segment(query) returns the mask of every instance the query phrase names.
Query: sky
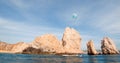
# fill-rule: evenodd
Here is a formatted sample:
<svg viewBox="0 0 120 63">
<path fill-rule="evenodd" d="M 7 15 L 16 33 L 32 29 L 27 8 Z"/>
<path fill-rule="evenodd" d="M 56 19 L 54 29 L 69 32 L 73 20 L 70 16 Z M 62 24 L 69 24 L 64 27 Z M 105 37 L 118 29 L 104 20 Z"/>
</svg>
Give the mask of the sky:
<svg viewBox="0 0 120 63">
<path fill-rule="evenodd" d="M 89 40 L 93 40 L 95 45 L 96 50 L 97 49 L 100 49 L 101 44 L 101 40 L 105 37 L 109 37 L 113 40 L 119 50 L 120 48 L 120 6 L 120 0 L 0 0 L 0 41 L 3 41 L 9 43 L 25 42 L 28 43 L 34 41 L 34 39 L 38 36 L 40 36 L 46 34 L 53 34 L 60 40 L 61 40 L 64 32 L 65 27 L 69 27 L 73 28 L 79 32 L 81 37 L 82 37 L 82 42 L 81 40 L 82 45 L 81 46 L 84 51 L 86 48 L 86 44 Z M 77 14 L 77 18 L 73 18 L 73 14 Z"/>
</svg>

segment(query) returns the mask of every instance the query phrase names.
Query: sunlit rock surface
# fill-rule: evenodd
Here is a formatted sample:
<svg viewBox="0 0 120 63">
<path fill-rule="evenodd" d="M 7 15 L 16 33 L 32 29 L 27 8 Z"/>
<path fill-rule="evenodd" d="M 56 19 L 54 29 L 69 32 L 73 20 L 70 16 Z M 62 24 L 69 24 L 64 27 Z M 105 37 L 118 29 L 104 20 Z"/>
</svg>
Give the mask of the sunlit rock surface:
<svg viewBox="0 0 120 63">
<path fill-rule="evenodd" d="M 111 39 L 107 37 L 103 38 L 103 39 L 101 43 L 101 47 L 103 55 L 104 54 L 119 54 L 119 52 L 116 47 L 112 39 Z"/>
<path fill-rule="evenodd" d="M 29 44 L 23 42 L 19 42 L 15 44 L 9 44 L 5 42 L 0 42 L 0 52 L 11 53 L 21 53 L 22 51 L 28 47 L 29 47 Z"/>
<path fill-rule="evenodd" d="M 62 44 L 60 44 L 60 42 L 54 35 L 50 34 L 45 34 L 47 35 L 43 35 L 39 37 L 35 38 L 34 42 L 32 43 L 33 47 L 37 49 L 41 49 L 43 53 L 44 52 L 57 53 L 63 53 L 64 52 Z"/>
<path fill-rule="evenodd" d="M 79 31 L 78 33 L 75 29 L 67 27 L 64 32 L 62 39 L 62 41 L 63 47 L 66 53 L 82 53 L 80 46 L 81 46 L 81 37 L 79 33 Z"/>
</svg>

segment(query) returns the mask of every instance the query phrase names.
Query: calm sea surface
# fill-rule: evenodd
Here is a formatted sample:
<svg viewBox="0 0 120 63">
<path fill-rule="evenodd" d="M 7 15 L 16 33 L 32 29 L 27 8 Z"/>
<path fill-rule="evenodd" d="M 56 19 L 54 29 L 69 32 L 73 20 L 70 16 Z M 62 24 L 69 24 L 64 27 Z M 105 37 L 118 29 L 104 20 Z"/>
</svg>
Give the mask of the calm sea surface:
<svg viewBox="0 0 120 63">
<path fill-rule="evenodd" d="M 120 55 L 89 55 L 75 56 L 66 56 L 52 55 L 39 55 L 25 54 L 4 54 L 0 53 L 0 63 L 120 63 Z"/>
</svg>

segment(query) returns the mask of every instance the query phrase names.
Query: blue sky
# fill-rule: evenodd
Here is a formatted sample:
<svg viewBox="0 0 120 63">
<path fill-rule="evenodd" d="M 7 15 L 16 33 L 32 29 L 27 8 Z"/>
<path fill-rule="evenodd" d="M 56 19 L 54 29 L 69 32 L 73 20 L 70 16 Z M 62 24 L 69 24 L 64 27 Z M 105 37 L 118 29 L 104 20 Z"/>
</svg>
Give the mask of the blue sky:
<svg viewBox="0 0 120 63">
<path fill-rule="evenodd" d="M 96 49 L 100 49 L 101 40 L 105 37 L 107 36 L 111 38 L 115 41 L 115 45 L 116 44 L 118 49 L 120 49 L 120 7 L 120 0 L 0 0 L 0 40 L 3 41 L 10 43 L 14 43 L 22 41 L 25 42 L 31 42 L 36 38 L 34 37 L 40 36 L 44 34 L 53 34 L 61 40 L 64 30 L 67 27 L 71 27 L 77 30 L 80 34 L 82 38 L 82 49 L 86 49 L 86 43 L 90 40 L 92 39 L 94 41 Z M 78 14 L 77 19 L 73 19 L 72 17 L 73 13 L 74 13 Z"/>
</svg>

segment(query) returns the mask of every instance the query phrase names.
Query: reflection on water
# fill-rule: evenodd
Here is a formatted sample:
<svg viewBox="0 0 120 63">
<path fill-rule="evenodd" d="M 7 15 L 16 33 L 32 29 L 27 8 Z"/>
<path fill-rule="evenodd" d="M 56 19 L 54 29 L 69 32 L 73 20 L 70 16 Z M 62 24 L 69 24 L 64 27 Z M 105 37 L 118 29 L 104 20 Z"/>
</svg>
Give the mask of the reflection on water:
<svg viewBox="0 0 120 63">
<path fill-rule="evenodd" d="M 88 56 L 88 63 L 98 63 L 96 56 Z"/>
<path fill-rule="evenodd" d="M 53 55 L 35 55 L 21 54 L 0 54 L 0 63 L 120 63 L 120 55 L 82 55 L 82 57 L 80 56 L 67 56 Z"/>
<path fill-rule="evenodd" d="M 87 54 L 87 58 L 88 60 L 84 62 L 88 63 L 120 63 L 120 55 L 90 55 L 88 56 Z"/>
<path fill-rule="evenodd" d="M 59 57 L 46 58 L 39 58 L 38 60 L 43 63 L 73 63 L 82 62 L 82 59 L 77 57 L 61 57 L 57 56 Z"/>
</svg>

